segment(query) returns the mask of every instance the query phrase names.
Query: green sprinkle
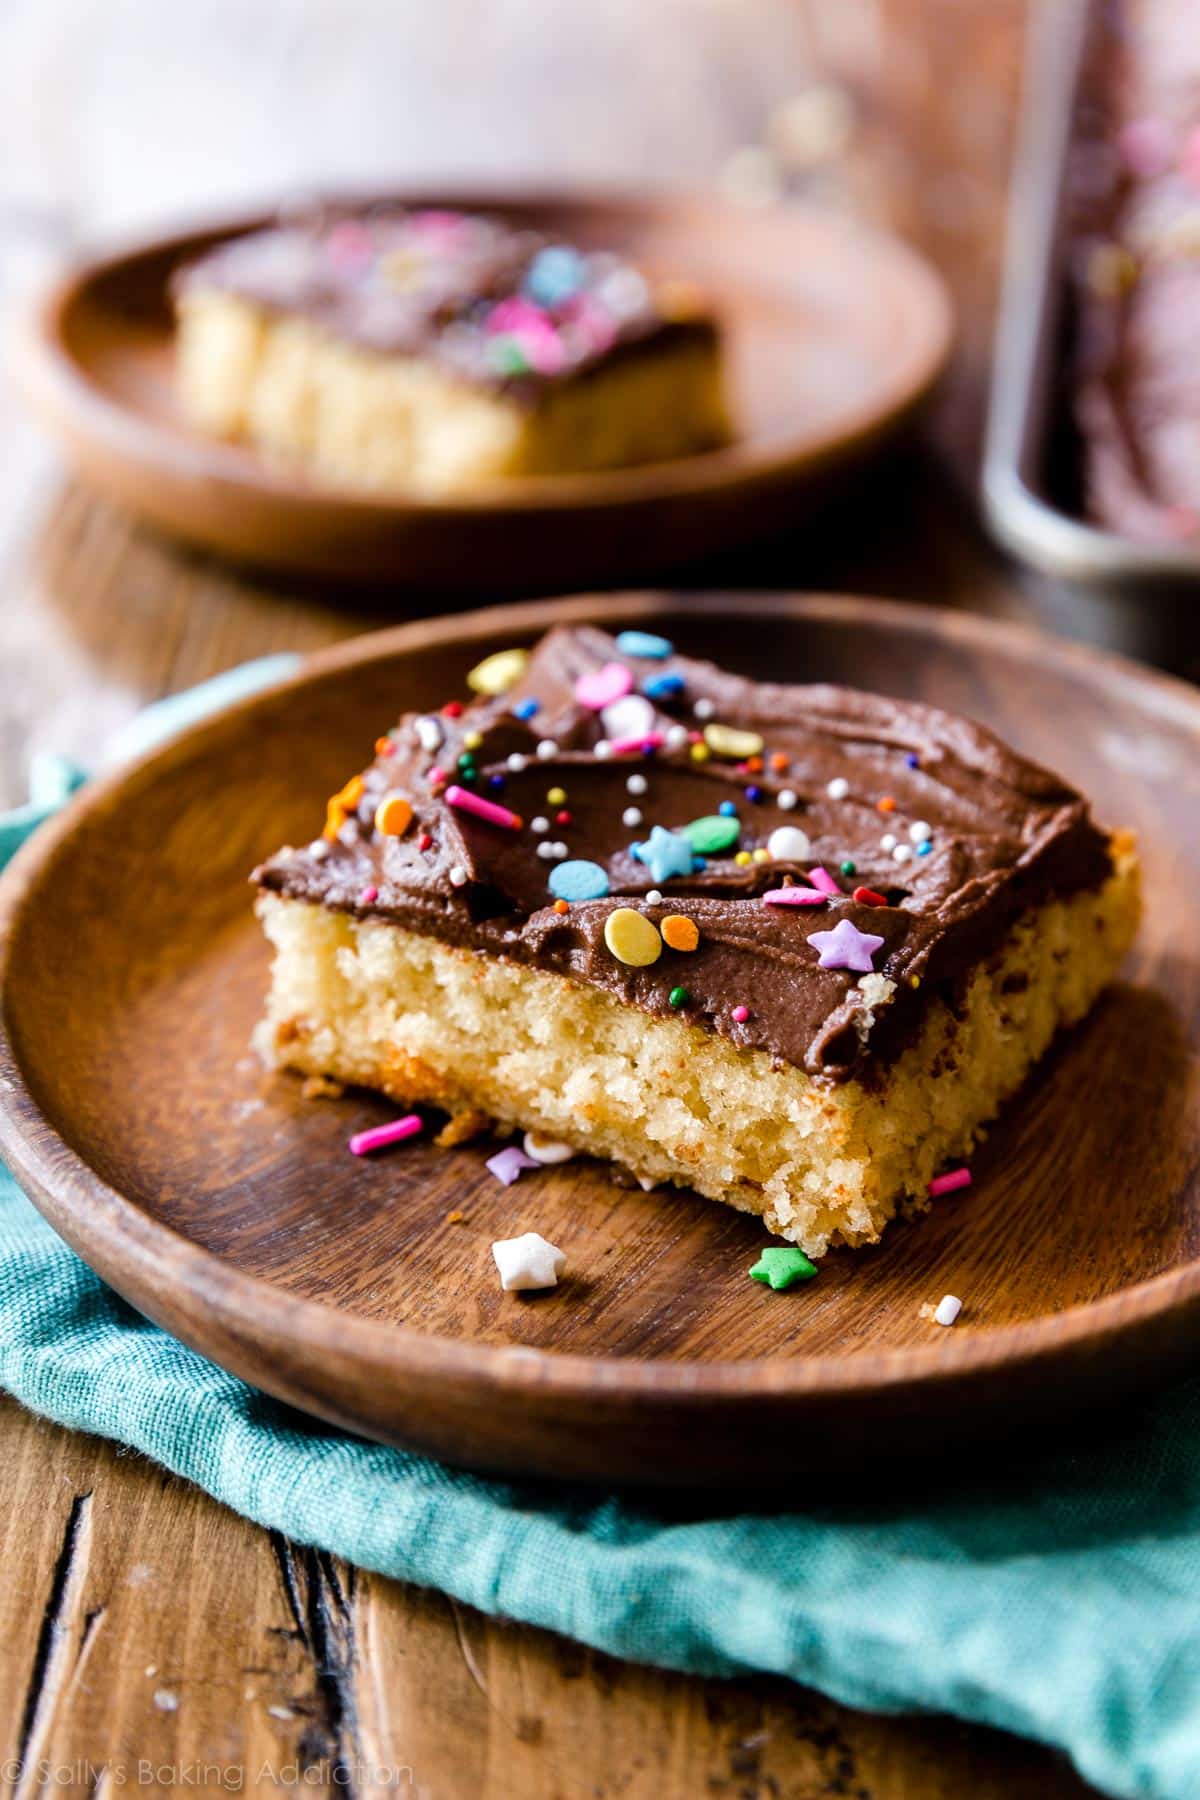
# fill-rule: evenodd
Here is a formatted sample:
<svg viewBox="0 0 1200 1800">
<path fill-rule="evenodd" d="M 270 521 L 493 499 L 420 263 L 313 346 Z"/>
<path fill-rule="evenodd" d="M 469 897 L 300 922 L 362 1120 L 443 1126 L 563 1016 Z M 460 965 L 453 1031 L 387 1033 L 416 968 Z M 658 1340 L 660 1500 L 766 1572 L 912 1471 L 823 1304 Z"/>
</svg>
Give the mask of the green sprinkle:
<svg viewBox="0 0 1200 1800">
<path fill-rule="evenodd" d="M 750 1269 L 749 1274 L 753 1279 L 768 1284 L 774 1291 L 784 1291 L 797 1281 L 811 1279 L 818 1274 L 817 1268 L 797 1247 L 768 1247 L 761 1253 L 760 1260 Z"/>
<path fill-rule="evenodd" d="M 840 864 L 840 872 L 846 877 L 852 876 L 857 873 L 856 864 L 851 860 L 846 860 Z"/>
<path fill-rule="evenodd" d="M 460 771 L 472 770 L 476 767 L 474 756 L 468 752 L 464 752 L 457 758 L 457 766 Z"/>
<path fill-rule="evenodd" d="M 518 375 L 529 372 L 531 365 L 518 338 L 508 334 L 502 334 L 492 339 L 489 348 L 489 359 L 498 372 L 505 375 Z"/>
<path fill-rule="evenodd" d="M 682 828 L 694 851 L 702 855 L 718 854 L 733 847 L 738 841 L 741 829 L 740 821 L 735 817 L 711 815 L 694 820 Z"/>
<path fill-rule="evenodd" d="M 668 997 L 670 1006 L 675 1009 L 681 1008 L 689 999 L 689 992 L 684 986 L 676 986 L 670 992 Z"/>
</svg>

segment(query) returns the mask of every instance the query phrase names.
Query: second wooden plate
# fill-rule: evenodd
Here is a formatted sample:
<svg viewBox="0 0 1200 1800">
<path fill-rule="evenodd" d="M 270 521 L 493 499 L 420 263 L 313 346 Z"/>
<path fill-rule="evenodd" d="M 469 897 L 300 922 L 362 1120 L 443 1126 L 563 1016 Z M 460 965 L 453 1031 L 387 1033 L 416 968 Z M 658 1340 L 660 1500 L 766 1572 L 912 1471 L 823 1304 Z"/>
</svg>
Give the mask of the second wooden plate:
<svg viewBox="0 0 1200 1800">
<path fill-rule="evenodd" d="M 752 214 L 717 200 L 411 194 L 356 196 L 360 202 L 441 203 L 492 211 L 586 245 L 616 247 L 656 274 L 694 279 L 711 293 L 726 325 L 736 441 L 724 451 L 612 473 L 494 482 L 471 497 L 438 503 L 400 495 L 371 496 L 318 483 L 242 449 L 189 432 L 174 406 L 168 280 L 173 269 L 223 238 L 268 224 L 272 214 L 233 218 L 89 263 L 59 282 L 32 319 L 20 363 L 31 395 L 87 479 L 118 502 L 198 546 L 299 573 L 422 587 L 528 590 L 596 585 L 669 567 L 782 527 L 908 416 L 936 379 L 949 346 L 950 304 L 935 272 L 899 242 L 808 205 Z"/>
<path fill-rule="evenodd" d="M 839 1462 L 921 1456 L 971 1432 L 988 1439 L 1161 1377 L 1200 1344 L 1200 1084 L 1193 1049 L 1200 1024 L 1200 696 L 1169 680 L 1031 634 L 926 610 L 850 600 L 626 597 L 513 608 L 408 626 L 322 654 L 298 678 L 242 703 L 91 789 L 29 845 L 0 882 L 0 1151 L 55 1226 L 131 1302 L 218 1362 L 293 1403 L 363 1433 L 419 1446 L 455 1461 L 518 1472 L 705 1485 L 803 1477 L 806 1489 Z M 764 1238 L 756 1221 L 683 1192 L 620 1188 L 608 1168 L 582 1161 L 501 1186 L 485 1168 L 482 1144 L 444 1153 L 425 1140 L 367 1162 L 347 1154 L 348 1133 L 395 1111 L 368 1095 L 306 1102 L 294 1077 L 266 1076 L 248 1050 L 268 971 L 245 876 L 266 851 L 311 837 L 327 795 L 370 756 L 374 734 L 403 711 L 461 694 L 464 674 L 487 650 L 534 639 L 554 619 L 663 627 L 684 648 L 756 674 L 845 681 L 934 701 L 979 717 L 1089 791 L 1102 819 L 1139 830 L 1147 877 L 1148 915 L 1125 979 L 1051 1055 L 973 1160 L 976 1184 L 870 1250 L 832 1253 L 811 1285 L 775 1295 L 746 1276 Z M 570 1276 L 555 1292 L 529 1299 L 500 1292 L 489 1244 L 534 1228 L 568 1251 Z M 919 1313 L 949 1290 L 965 1301 L 960 1324 L 942 1331 Z"/>
</svg>

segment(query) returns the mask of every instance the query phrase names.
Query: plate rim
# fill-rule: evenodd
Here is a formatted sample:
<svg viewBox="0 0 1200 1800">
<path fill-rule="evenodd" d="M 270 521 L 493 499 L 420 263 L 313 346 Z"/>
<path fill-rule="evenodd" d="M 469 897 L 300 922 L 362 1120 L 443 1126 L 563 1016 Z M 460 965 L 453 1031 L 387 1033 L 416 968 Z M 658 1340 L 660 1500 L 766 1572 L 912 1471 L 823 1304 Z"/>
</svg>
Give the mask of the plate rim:
<svg viewBox="0 0 1200 1800">
<path fill-rule="evenodd" d="M 553 623 L 595 621 L 626 624 L 695 614 L 804 618 L 847 625 L 873 616 L 910 633 L 1026 655 L 1033 649 L 1106 689 L 1141 690 L 1171 722 L 1200 736 L 1200 696 L 1181 680 L 1089 645 L 1069 642 L 1028 625 L 909 602 L 830 594 L 672 594 L 634 591 L 525 602 L 418 620 L 341 641 L 306 658 L 297 671 L 222 708 L 126 764 L 92 780 L 18 851 L 0 878 L 0 1154 L 47 1222 L 95 1269 L 97 1242 L 101 1276 L 143 1312 L 146 1293 L 168 1293 L 180 1280 L 236 1346 L 252 1319 L 255 1345 L 269 1357 L 278 1346 L 283 1363 L 301 1335 L 310 1348 L 371 1369 L 514 1395 L 595 1396 L 705 1407 L 744 1399 L 863 1398 L 1050 1362 L 1068 1352 L 1112 1343 L 1180 1312 L 1200 1318 L 1200 1256 L 1096 1300 L 1012 1324 L 942 1335 L 929 1345 L 719 1360 L 651 1358 L 469 1342 L 348 1312 L 326 1301 L 299 1296 L 240 1269 L 144 1211 L 101 1177 L 45 1117 L 25 1080 L 9 1027 L 6 978 L 20 912 L 62 844 L 124 785 L 180 755 L 268 700 L 365 663 L 438 643 L 492 642 L 503 632 L 536 632 Z"/>
<path fill-rule="evenodd" d="M 792 432 L 764 444 L 746 440 L 695 455 L 608 471 L 525 477 L 518 483 L 494 480 L 463 496 L 376 495 L 276 467 L 249 447 L 232 445 L 171 425 L 115 398 L 70 350 L 69 317 L 95 284 L 138 262 L 183 254 L 210 238 L 235 235 L 276 222 L 287 198 L 278 196 L 229 211 L 212 211 L 165 229 L 128 235 L 108 246 L 72 259 L 36 294 L 17 323 L 14 368 L 18 381 L 51 428 L 68 439 L 78 430 L 93 449 L 117 442 L 125 455 L 180 479 L 205 480 L 282 505 L 314 510 L 329 506 L 373 526 L 410 517 L 444 520 L 656 505 L 667 499 L 701 496 L 714 488 L 777 481 L 836 462 L 904 420 L 926 398 L 946 368 L 954 338 L 955 318 L 948 287 L 934 264 L 897 234 L 814 202 L 792 201 L 754 213 L 754 218 L 808 221 L 886 260 L 928 311 L 928 343 L 905 345 L 905 357 L 891 375 L 886 403 L 856 408 L 839 428 L 801 446 Z M 575 188 L 460 181 L 311 191 L 306 197 L 319 206 L 438 203 L 462 209 L 575 207 L 599 211 L 744 216 L 735 203 L 701 189 L 645 190 L 613 185 Z"/>
</svg>

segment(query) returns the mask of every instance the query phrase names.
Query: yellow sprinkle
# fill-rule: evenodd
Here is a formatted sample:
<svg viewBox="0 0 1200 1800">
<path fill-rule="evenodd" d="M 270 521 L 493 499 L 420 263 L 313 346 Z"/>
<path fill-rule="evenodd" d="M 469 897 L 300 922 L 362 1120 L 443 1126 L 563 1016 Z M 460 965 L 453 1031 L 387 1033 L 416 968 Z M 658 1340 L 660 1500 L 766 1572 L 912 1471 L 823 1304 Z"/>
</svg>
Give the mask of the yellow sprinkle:
<svg viewBox="0 0 1200 1800">
<path fill-rule="evenodd" d="M 914 990 L 920 987 L 920 977 L 915 975 L 909 977 L 910 985 Z"/>
<path fill-rule="evenodd" d="M 692 952 L 697 948 L 700 936 L 698 927 L 693 920 L 684 915 L 670 915 L 662 921 L 661 928 L 662 937 L 668 946 L 674 950 L 682 952 Z"/>
<path fill-rule="evenodd" d="M 710 750 L 718 756 L 741 760 L 757 755 L 763 750 L 763 739 L 759 734 L 734 728 L 718 723 L 711 723 L 704 728 L 704 739 Z"/>
<path fill-rule="evenodd" d="M 606 945 L 617 960 L 626 965 L 637 967 L 647 966 L 658 960 L 662 951 L 662 939 L 655 925 L 644 915 L 631 908 L 621 907 L 611 913 L 606 920 L 604 934 Z"/>
<path fill-rule="evenodd" d="M 479 748 L 483 743 L 483 735 L 477 731 L 472 731 L 465 734 L 463 740 L 464 750 L 474 750 Z"/>
<path fill-rule="evenodd" d="M 348 811 L 355 809 L 362 797 L 365 786 L 363 776 L 359 774 L 350 778 L 339 793 L 334 797 L 334 801 Z"/>
<path fill-rule="evenodd" d="M 734 860 L 737 865 L 743 866 L 747 866 L 751 864 L 752 858 L 750 852 L 742 850 L 736 853 Z"/>
<path fill-rule="evenodd" d="M 703 762 L 709 759 L 710 753 L 709 749 L 704 743 L 696 743 L 691 746 L 690 754 L 693 761 L 699 762 Z"/>
<path fill-rule="evenodd" d="M 379 804 L 374 815 L 375 828 L 380 834 L 401 836 L 412 822 L 413 812 L 412 806 L 406 798 L 398 794 L 387 795 Z"/>
<path fill-rule="evenodd" d="M 561 786 L 556 786 L 547 791 L 546 798 L 547 803 L 553 806 L 563 806 L 568 798 L 566 792 Z"/>
<path fill-rule="evenodd" d="M 473 692 L 488 696 L 496 696 L 504 693 L 524 674 L 528 659 L 528 652 L 523 649 L 510 649 L 497 652 L 487 657 L 472 669 L 467 676 L 467 684 Z"/>
<path fill-rule="evenodd" d="M 754 863 L 761 864 L 771 860 L 769 851 L 763 847 L 757 847 L 752 854 Z"/>
</svg>

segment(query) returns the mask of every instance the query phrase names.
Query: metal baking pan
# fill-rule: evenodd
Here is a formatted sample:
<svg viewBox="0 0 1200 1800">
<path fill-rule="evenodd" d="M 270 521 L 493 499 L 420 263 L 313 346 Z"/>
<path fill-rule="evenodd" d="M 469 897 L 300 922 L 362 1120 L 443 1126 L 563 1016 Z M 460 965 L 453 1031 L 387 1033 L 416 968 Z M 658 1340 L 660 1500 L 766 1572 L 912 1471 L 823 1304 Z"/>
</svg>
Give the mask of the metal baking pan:
<svg viewBox="0 0 1200 1800">
<path fill-rule="evenodd" d="M 982 485 L 984 511 L 991 530 L 1019 559 L 1044 573 L 1125 594 L 1200 584 L 1200 560 L 1193 546 L 1142 544 L 1090 524 L 1072 506 L 1079 461 L 1071 400 L 1066 385 L 1073 321 L 1066 267 L 1068 244 L 1064 223 L 1066 175 L 1085 51 L 1092 22 L 1092 0 L 1040 0 L 1032 18 L 1027 48 L 1022 115 L 1009 217 L 1004 276 L 989 402 Z"/>
</svg>

